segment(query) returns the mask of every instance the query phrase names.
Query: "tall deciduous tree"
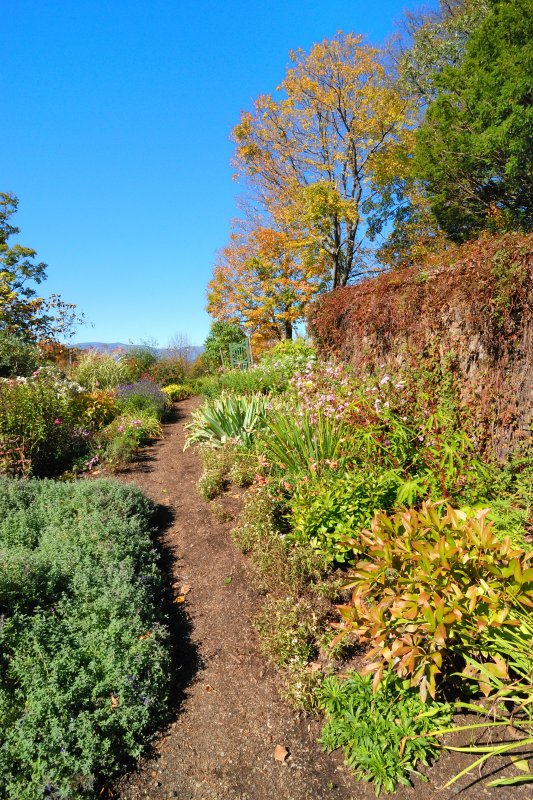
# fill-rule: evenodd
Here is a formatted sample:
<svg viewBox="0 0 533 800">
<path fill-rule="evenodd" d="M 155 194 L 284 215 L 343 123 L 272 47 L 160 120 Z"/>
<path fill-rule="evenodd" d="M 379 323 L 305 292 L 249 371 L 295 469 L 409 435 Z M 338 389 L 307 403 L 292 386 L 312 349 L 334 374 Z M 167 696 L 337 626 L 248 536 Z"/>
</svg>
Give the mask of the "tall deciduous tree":
<svg viewBox="0 0 533 800">
<path fill-rule="evenodd" d="M 463 241 L 484 229 L 531 228 L 533 220 L 533 105 L 533 6 L 531 0 L 491 0 L 489 13 L 467 41 L 464 57 L 460 64 L 444 68 L 436 80 L 437 97 L 429 106 L 424 122 L 418 133 L 415 154 L 415 171 L 426 186 L 435 218 L 453 241 Z"/>
<path fill-rule="evenodd" d="M 333 287 L 345 285 L 351 278 L 366 271 L 369 257 L 365 205 L 375 200 L 379 190 L 374 178 L 376 169 L 394 171 L 397 148 L 411 121 L 413 108 L 387 76 L 378 49 L 363 44 L 361 36 L 340 34 L 313 46 L 308 55 L 300 50 L 291 54 L 292 67 L 288 70 L 277 96 L 263 95 L 257 99 L 253 112 L 244 112 L 233 133 L 236 146 L 235 162 L 241 174 L 246 175 L 255 201 L 299 247 L 301 260 L 309 262 L 323 257 Z"/>
<path fill-rule="evenodd" d="M 293 244 L 286 233 L 270 229 L 260 228 L 247 233 L 233 233 L 229 245 L 223 249 L 208 288 L 208 311 L 214 318 L 238 323 L 250 334 L 276 340 L 292 339 L 294 325 L 303 319 L 309 302 L 321 287 L 323 267 L 319 262 L 305 266 L 298 257 Z"/>
<path fill-rule="evenodd" d="M 10 237 L 19 233 L 19 229 L 11 224 L 10 220 L 18 206 L 18 200 L 12 193 L 0 193 L 0 331 L 18 336 L 24 339 L 54 339 L 59 336 L 69 334 L 78 318 L 74 305 L 65 303 L 59 296 L 53 295 L 47 299 L 38 296 L 35 286 L 46 279 L 46 264 L 35 261 L 36 250 L 16 244 L 9 245 Z"/>
</svg>

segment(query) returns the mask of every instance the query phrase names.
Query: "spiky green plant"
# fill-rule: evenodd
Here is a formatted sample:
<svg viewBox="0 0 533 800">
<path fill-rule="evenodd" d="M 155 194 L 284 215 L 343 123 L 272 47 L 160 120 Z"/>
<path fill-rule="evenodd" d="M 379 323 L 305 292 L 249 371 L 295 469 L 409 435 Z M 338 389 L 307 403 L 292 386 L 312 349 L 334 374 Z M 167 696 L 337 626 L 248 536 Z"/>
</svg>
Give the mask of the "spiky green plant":
<svg viewBox="0 0 533 800">
<path fill-rule="evenodd" d="M 300 417 L 282 406 L 270 413 L 262 438 L 266 456 L 275 468 L 295 473 L 311 473 L 318 474 L 329 468 L 337 469 L 345 454 L 346 426 L 334 418 L 328 417 L 318 412 L 316 416 L 304 411 Z"/>
<path fill-rule="evenodd" d="M 228 442 L 241 444 L 245 448 L 251 447 L 256 433 L 264 426 L 267 406 L 267 400 L 263 395 L 256 394 L 249 396 L 224 395 L 213 400 L 206 402 L 192 413 L 193 421 L 185 427 L 190 431 L 185 445 L 185 449 L 194 444 L 202 444 L 214 447 L 221 447 Z"/>
</svg>

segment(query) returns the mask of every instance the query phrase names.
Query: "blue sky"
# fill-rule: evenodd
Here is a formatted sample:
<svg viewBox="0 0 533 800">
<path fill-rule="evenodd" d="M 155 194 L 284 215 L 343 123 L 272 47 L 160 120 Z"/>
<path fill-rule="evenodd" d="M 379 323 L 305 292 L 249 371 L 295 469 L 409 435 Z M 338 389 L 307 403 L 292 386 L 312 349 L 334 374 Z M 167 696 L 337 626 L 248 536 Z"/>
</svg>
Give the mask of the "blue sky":
<svg viewBox="0 0 533 800">
<path fill-rule="evenodd" d="M 217 250 L 226 243 L 239 186 L 232 181 L 230 132 L 243 108 L 249 108 L 257 94 L 273 91 L 282 79 L 291 49 L 306 48 L 339 30 L 361 32 L 374 42 L 384 39 L 409 3 L 396 0 L 330 0 L 326 3 L 300 0 L 247 1 L 167 0 L 89 0 L 2 0 L 1 30 L 3 123 L 0 130 L 0 190 L 17 193 L 21 204 L 15 222 L 21 229 L 20 242 L 35 249 L 49 267 L 45 289 L 77 304 L 91 323 L 76 333 L 75 341 L 135 341 L 154 339 L 164 346 L 175 333 L 186 334 L 192 344 L 202 343 L 210 327 L 205 308 L 205 292 Z"/>
</svg>

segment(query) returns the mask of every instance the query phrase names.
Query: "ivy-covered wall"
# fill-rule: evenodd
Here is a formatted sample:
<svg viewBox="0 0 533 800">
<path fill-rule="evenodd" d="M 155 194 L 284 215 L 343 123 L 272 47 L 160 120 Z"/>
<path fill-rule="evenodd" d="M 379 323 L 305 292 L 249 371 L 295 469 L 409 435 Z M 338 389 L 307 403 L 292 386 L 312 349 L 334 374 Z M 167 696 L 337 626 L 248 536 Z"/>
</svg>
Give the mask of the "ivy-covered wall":
<svg viewBox="0 0 533 800">
<path fill-rule="evenodd" d="M 313 305 L 308 324 L 320 349 L 350 363 L 358 370 L 371 370 L 379 365 L 398 366 L 408 358 L 446 360 L 456 374 L 463 396 L 474 408 L 487 443 L 500 454 L 507 452 L 531 433 L 533 410 L 533 235 L 506 234 L 501 236 L 484 237 L 429 258 L 425 266 L 394 271 L 327 294 Z"/>
</svg>

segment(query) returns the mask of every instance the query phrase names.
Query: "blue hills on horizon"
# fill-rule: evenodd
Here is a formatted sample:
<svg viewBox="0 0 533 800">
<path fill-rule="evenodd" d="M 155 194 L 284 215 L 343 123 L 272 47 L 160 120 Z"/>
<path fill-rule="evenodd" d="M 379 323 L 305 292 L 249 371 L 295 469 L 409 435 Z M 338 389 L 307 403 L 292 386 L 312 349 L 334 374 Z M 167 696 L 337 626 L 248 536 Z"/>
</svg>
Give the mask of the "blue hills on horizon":
<svg viewBox="0 0 533 800">
<path fill-rule="evenodd" d="M 192 345 L 188 345 L 176 348 L 162 348 L 153 346 L 139 345 L 130 343 L 128 344 L 117 342 L 112 343 L 96 342 L 74 342 L 70 346 L 77 349 L 84 350 L 95 350 L 101 353 L 116 353 L 121 350 L 125 352 L 140 348 L 147 349 L 161 358 L 167 357 L 176 353 L 184 354 L 191 361 L 195 360 L 204 350 L 204 346 Z"/>
</svg>

